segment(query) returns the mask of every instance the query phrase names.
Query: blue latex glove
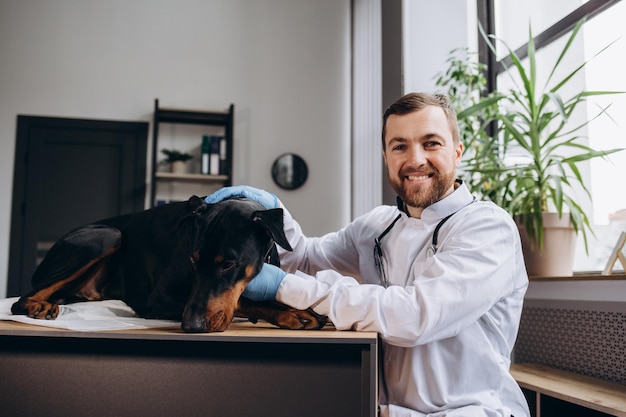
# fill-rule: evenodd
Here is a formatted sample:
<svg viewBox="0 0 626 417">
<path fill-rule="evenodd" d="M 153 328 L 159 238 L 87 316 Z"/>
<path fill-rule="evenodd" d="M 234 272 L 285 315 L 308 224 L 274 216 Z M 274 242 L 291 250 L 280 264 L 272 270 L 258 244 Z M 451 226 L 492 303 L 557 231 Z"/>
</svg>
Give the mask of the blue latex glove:
<svg viewBox="0 0 626 417">
<path fill-rule="evenodd" d="M 287 273 L 281 270 L 280 268 L 270 264 L 265 263 L 257 276 L 249 282 L 242 295 L 247 298 L 253 301 L 275 301 L 277 291 L 280 284 Z"/>
<path fill-rule="evenodd" d="M 248 186 L 239 185 L 241 186 L 231 186 L 222 188 L 210 195 L 206 197 L 205 202 L 208 204 L 214 204 L 231 197 L 243 197 L 257 202 L 263 205 L 267 209 L 273 209 L 278 207 L 278 198 L 273 194 L 263 190 Z"/>
</svg>

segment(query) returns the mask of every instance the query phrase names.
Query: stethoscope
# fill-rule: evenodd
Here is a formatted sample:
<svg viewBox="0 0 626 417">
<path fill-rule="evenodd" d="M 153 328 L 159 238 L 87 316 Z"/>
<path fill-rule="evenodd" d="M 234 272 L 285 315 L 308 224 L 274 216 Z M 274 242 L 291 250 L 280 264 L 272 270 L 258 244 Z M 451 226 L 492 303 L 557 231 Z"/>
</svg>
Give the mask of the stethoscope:
<svg viewBox="0 0 626 417">
<path fill-rule="evenodd" d="M 383 265 L 383 254 L 382 247 L 380 243 L 381 239 L 388 234 L 402 216 L 400 212 L 394 219 L 378 237 L 374 239 L 374 253 L 375 263 L 381 283 L 384 287 L 388 287 L 388 280 Z M 427 251 L 427 255 L 430 257 L 434 256 L 438 250 L 438 238 L 439 232 L 443 224 L 459 211 L 464 208 L 475 202 L 477 198 L 473 197 L 472 201 L 460 209 L 448 215 L 441 220 L 439 222 L 435 228 L 431 241 L 431 244 Z"/>
</svg>

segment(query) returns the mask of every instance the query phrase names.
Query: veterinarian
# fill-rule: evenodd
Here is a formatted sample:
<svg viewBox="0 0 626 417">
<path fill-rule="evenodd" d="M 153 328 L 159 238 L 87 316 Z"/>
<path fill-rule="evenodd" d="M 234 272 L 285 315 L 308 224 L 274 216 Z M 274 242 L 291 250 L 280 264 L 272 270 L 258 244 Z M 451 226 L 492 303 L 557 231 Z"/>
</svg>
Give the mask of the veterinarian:
<svg viewBox="0 0 626 417">
<path fill-rule="evenodd" d="M 258 300 L 276 300 L 301 310 L 311 306 L 316 312 L 329 316 L 336 328 L 378 332 L 382 339 L 382 367 L 379 385 L 380 416 L 504 416 L 526 417 L 530 415 L 522 392 L 509 372 L 510 357 L 518 330 L 524 295 L 528 284 L 517 228 L 510 215 L 491 202 L 475 201 L 468 189 L 456 176 L 463 149 L 454 112 L 446 96 L 412 93 L 402 97 L 386 110 L 383 120 L 383 156 L 389 180 L 398 197 L 398 206 L 380 206 L 359 217 L 339 231 L 316 238 L 304 236 L 298 224 L 285 209 L 285 231 L 294 252 L 281 252 L 282 269 L 269 265 L 247 286 L 244 296 Z M 225 187 L 206 198 L 210 204 L 232 196 L 242 196 L 256 200 L 268 208 L 285 207 L 273 194 L 246 186 Z"/>
</svg>

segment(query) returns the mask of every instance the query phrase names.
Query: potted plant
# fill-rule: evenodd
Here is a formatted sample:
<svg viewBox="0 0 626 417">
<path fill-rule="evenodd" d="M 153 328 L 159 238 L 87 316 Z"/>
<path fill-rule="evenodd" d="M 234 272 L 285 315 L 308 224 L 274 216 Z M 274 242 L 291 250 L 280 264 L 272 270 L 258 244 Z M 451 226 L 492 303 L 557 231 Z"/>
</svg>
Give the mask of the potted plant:
<svg viewBox="0 0 626 417">
<path fill-rule="evenodd" d="M 562 92 L 587 63 L 585 62 L 561 78 L 555 80 L 558 69 L 584 23 L 583 18 L 574 28 L 558 58 L 551 66 L 545 62 L 538 64 L 532 32 L 530 26 L 527 50 L 527 66 L 523 65 L 517 54 L 505 44 L 512 66 L 508 71 L 513 81 L 513 87 L 499 91 L 459 112 L 460 121 L 478 114 L 484 117 L 483 126 L 494 120 L 497 130 L 484 145 L 483 151 L 468 160 L 464 168 L 467 175 L 482 178 L 485 195 L 509 212 L 518 221 L 525 251 L 526 266 L 530 275 L 568 276 L 572 274 L 576 235 L 581 232 L 587 249 L 587 232 L 592 232 L 588 217 L 576 197 L 576 187 L 591 198 L 579 168 L 579 163 L 617 152 L 623 149 L 595 150 L 581 142 L 584 127 L 592 120 L 605 113 L 608 106 L 603 108 L 592 118 L 573 126 L 569 118 L 589 97 L 620 93 L 611 91 L 578 91 L 564 97 Z M 540 85 L 537 75 L 538 65 L 551 69 L 545 83 Z M 495 51 L 494 38 L 489 36 L 480 28 L 483 37 L 493 52 Z M 485 111 L 495 101 L 499 102 L 496 113 Z M 556 238 L 545 228 L 555 222 Z M 562 267 L 557 264 L 560 260 L 565 262 Z M 566 237 L 573 242 L 567 244 Z M 553 252 L 553 242 L 557 251 Z"/>
<path fill-rule="evenodd" d="M 478 54 L 466 47 L 453 49 L 446 60 L 448 68 L 435 76 L 435 85 L 442 88 L 459 114 L 458 121 L 461 140 L 464 145 L 463 157 L 460 169 L 463 180 L 473 194 L 480 195 L 483 199 L 494 200 L 496 196 L 490 195 L 490 191 L 494 188 L 492 183 L 497 179 L 491 168 L 499 168 L 503 162 L 498 158 L 498 143 L 489 135 L 489 125 L 495 120 L 498 110 L 498 102 L 502 97 L 496 93 L 487 94 L 487 81 L 485 76 L 486 66 L 478 61 Z"/>
<path fill-rule="evenodd" d="M 160 150 L 167 157 L 161 162 L 170 165 L 171 171 L 173 173 L 178 173 L 178 174 L 187 172 L 187 161 L 192 160 L 192 155 L 188 153 L 182 152 L 178 150 L 172 149 L 173 150 L 165 149 Z"/>
</svg>

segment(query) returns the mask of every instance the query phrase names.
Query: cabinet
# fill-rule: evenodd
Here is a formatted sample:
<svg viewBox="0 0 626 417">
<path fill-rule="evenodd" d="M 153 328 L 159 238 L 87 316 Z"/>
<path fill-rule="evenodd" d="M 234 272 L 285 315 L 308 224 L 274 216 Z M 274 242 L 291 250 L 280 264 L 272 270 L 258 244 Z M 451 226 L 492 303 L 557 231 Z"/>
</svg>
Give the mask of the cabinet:
<svg viewBox="0 0 626 417">
<path fill-rule="evenodd" d="M 155 99 L 154 108 L 152 146 L 152 159 L 150 197 L 151 205 L 186 199 L 193 194 L 201 196 L 206 195 L 215 189 L 232 184 L 233 160 L 233 133 L 234 105 L 230 104 L 226 111 L 206 111 L 166 108 L 159 107 L 159 100 Z M 222 137 L 221 146 L 222 169 L 219 175 L 210 175 L 200 174 L 202 137 L 206 135 Z M 174 149 L 193 155 L 186 171 L 182 173 L 171 173 L 163 163 L 165 156 L 162 152 L 163 149 Z"/>
<path fill-rule="evenodd" d="M 43 415 L 48 417 L 101 416 L 133 417 L 140 415 L 155 417 L 186 416 L 234 416 L 278 417 L 287 416 L 350 416 L 373 417 L 377 416 L 377 397 L 378 341 L 376 332 L 337 331 L 329 325 L 321 330 L 281 330 L 265 323 L 233 322 L 224 333 L 183 334 L 179 326 L 156 329 L 132 329 L 91 332 L 72 331 L 0 320 L 0 400 L 4 416 Z M 63 381 L 53 386 L 41 382 L 57 374 L 63 374 Z"/>
</svg>

